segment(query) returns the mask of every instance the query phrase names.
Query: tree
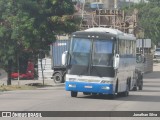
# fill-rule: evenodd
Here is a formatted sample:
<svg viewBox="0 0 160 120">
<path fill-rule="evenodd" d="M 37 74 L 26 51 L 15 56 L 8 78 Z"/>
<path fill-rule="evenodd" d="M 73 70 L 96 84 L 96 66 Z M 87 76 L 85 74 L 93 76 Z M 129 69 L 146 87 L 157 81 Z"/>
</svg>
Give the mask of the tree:
<svg viewBox="0 0 160 120">
<path fill-rule="evenodd" d="M 71 0 L 1 0 L 0 3 L 0 59 L 4 66 L 4 67 L 8 72 L 8 84 L 11 84 L 11 80 L 10 77 L 12 66 L 12 62 L 16 63 L 15 62 L 18 56 L 20 56 L 24 54 L 24 52 L 28 53 L 30 52 L 33 54 L 38 54 L 38 53 L 40 49 L 44 50 L 49 50 L 49 49 L 48 45 L 53 42 L 56 38 L 55 35 L 58 34 L 66 33 L 70 33 L 78 29 L 78 25 L 77 22 L 72 15 L 74 12 L 74 8 Z"/>
<path fill-rule="evenodd" d="M 159 6 L 160 5 L 160 1 L 158 0 L 148 0 L 150 4 L 155 4 L 153 5 Z"/>
<path fill-rule="evenodd" d="M 160 43 L 160 17 L 159 12 L 160 14 L 160 9 L 159 4 L 160 6 L 160 1 L 158 0 L 149 0 L 149 2 L 147 3 L 141 3 L 133 5 L 131 6 L 133 7 L 129 8 L 125 9 L 129 12 L 136 8 L 136 10 L 137 8 L 139 12 L 138 14 L 139 22 L 138 20 L 138 25 L 144 29 L 145 34 L 145 38 L 149 38 L 152 39 L 152 40 L 156 45 L 159 41 Z"/>
</svg>

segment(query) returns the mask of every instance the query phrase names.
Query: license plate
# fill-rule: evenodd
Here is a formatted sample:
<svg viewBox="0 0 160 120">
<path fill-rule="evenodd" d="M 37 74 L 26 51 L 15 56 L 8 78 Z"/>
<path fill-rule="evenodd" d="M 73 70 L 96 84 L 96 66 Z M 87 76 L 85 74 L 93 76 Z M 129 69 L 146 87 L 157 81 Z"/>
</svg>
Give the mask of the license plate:
<svg viewBox="0 0 160 120">
<path fill-rule="evenodd" d="M 83 86 L 86 88 L 92 88 L 92 86 Z"/>
</svg>

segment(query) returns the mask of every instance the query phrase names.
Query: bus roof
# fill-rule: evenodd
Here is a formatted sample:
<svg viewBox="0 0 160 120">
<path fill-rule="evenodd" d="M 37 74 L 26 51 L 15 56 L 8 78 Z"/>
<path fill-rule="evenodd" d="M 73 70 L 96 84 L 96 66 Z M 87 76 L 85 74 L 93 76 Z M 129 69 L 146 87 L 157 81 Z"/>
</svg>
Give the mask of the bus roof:
<svg viewBox="0 0 160 120">
<path fill-rule="evenodd" d="M 98 27 L 96 28 L 90 28 L 83 31 L 90 32 L 97 32 L 108 33 L 113 34 L 117 36 L 121 39 L 125 39 L 136 40 L 136 37 L 132 34 L 128 34 L 121 31 L 117 29 L 109 28 Z"/>
<path fill-rule="evenodd" d="M 90 28 L 83 31 L 92 32 L 102 32 L 114 34 L 116 35 L 121 34 L 121 35 L 124 34 L 124 33 L 116 29 L 108 28 L 99 27 L 97 28 Z"/>
<path fill-rule="evenodd" d="M 74 32 L 73 34 L 72 34 L 74 38 L 75 36 L 79 37 L 77 36 L 82 37 L 83 35 L 83 37 L 92 35 L 92 36 L 96 35 L 94 36 L 99 36 L 100 34 L 101 38 L 112 37 L 110 36 L 118 38 L 121 40 L 136 40 L 136 37 L 132 34 L 128 34 L 116 29 L 110 28 L 97 27 L 95 28 L 91 28 L 81 31 Z"/>
</svg>

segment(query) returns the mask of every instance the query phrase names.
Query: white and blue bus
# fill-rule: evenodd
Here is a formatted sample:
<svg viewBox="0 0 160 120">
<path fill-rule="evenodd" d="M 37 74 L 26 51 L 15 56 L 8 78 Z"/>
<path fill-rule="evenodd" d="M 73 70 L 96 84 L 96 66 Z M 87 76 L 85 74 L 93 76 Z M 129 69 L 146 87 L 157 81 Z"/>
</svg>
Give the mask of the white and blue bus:
<svg viewBox="0 0 160 120">
<path fill-rule="evenodd" d="M 63 55 L 62 59 L 63 63 L 67 66 L 66 77 L 65 87 L 67 91 L 71 91 L 71 97 L 77 97 L 78 92 L 82 92 L 85 94 L 107 94 L 111 97 L 114 98 L 117 94 L 125 96 L 128 96 L 130 90 L 135 86 L 136 82 L 135 77 L 136 55 L 136 37 L 133 35 L 124 33 L 118 30 L 109 28 L 91 28 L 86 30 L 74 32 L 71 37 L 71 40 L 69 50 Z"/>
</svg>

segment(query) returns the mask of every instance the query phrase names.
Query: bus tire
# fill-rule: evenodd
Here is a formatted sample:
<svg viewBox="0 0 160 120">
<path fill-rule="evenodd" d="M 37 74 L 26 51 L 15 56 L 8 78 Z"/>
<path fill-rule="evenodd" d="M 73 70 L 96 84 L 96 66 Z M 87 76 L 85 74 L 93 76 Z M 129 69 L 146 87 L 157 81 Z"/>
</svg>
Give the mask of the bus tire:
<svg viewBox="0 0 160 120">
<path fill-rule="evenodd" d="M 135 85 L 132 90 L 135 91 L 137 91 L 137 85 Z"/>
<path fill-rule="evenodd" d="M 138 85 L 139 90 L 142 90 L 143 88 L 143 75 L 141 75 L 141 81 L 139 87 Z"/>
<path fill-rule="evenodd" d="M 71 91 L 71 97 L 77 97 L 78 92 Z"/>
<path fill-rule="evenodd" d="M 62 83 L 63 81 L 62 75 L 58 72 L 53 75 L 54 81 L 56 83 Z"/>
<path fill-rule="evenodd" d="M 138 86 L 139 90 L 142 90 L 143 88 L 143 83 L 140 83 L 142 84 Z"/>
<path fill-rule="evenodd" d="M 126 89 L 127 90 L 121 93 L 121 94 L 123 97 L 127 97 L 129 94 L 129 85 L 127 83 Z"/>
<path fill-rule="evenodd" d="M 144 88 L 141 86 L 139 86 L 139 90 L 142 90 Z"/>
</svg>

